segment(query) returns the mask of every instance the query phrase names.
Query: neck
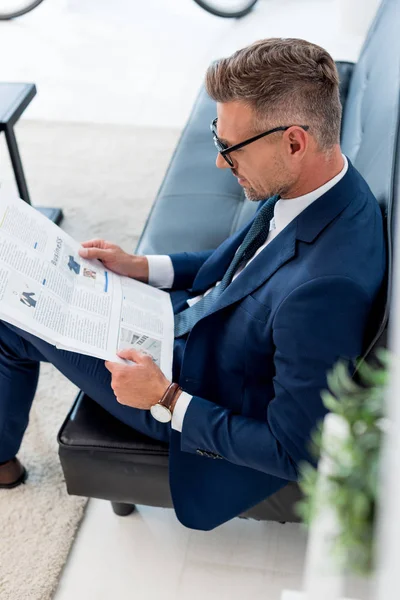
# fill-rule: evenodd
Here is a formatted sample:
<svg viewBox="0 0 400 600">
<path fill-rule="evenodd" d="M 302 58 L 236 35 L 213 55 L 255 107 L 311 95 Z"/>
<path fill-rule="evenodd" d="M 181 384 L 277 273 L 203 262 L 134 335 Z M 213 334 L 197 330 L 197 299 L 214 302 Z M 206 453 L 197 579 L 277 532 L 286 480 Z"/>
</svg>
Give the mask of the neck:
<svg viewBox="0 0 400 600">
<path fill-rule="evenodd" d="M 340 147 L 338 145 L 333 154 L 327 158 L 323 157 L 312 161 L 306 166 L 302 170 L 300 177 L 281 197 L 285 199 L 297 198 L 313 191 L 317 189 L 332 179 L 342 171 L 344 165 L 344 161 Z"/>
</svg>

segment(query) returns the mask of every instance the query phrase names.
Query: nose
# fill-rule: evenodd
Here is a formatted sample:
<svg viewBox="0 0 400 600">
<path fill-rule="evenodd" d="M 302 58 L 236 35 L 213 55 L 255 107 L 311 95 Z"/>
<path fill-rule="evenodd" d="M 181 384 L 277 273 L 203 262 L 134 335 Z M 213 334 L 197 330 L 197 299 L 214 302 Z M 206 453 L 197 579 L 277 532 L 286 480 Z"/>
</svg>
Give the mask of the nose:
<svg viewBox="0 0 400 600">
<path fill-rule="evenodd" d="M 218 153 L 217 156 L 216 160 L 216 164 L 217 168 L 221 169 L 232 168 L 220 153 Z"/>
</svg>

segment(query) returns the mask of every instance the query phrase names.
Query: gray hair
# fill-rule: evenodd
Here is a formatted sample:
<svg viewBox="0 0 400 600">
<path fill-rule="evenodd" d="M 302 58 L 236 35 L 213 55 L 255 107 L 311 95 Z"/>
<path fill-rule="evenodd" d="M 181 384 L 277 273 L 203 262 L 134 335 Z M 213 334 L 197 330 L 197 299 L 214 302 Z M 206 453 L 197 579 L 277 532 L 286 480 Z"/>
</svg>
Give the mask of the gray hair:
<svg viewBox="0 0 400 600">
<path fill-rule="evenodd" d="M 258 41 L 214 63 L 208 68 L 205 79 L 206 90 L 211 98 L 218 102 L 240 101 L 252 108 L 255 113 L 255 128 L 261 129 L 284 125 L 310 125 L 309 133 L 313 135 L 321 152 L 329 153 L 335 145 L 340 143 L 340 133 L 342 113 L 339 91 L 339 76 L 334 60 L 326 50 L 319 46 L 301 39 L 291 38 L 270 38 Z"/>
</svg>

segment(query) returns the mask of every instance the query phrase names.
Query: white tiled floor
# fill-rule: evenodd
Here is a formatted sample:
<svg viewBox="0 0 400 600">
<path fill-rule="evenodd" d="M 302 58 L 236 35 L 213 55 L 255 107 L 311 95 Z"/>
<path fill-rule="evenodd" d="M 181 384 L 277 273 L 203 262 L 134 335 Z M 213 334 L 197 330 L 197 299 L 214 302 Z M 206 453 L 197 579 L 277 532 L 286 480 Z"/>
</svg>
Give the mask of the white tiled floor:
<svg viewBox="0 0 400 600">
<path fill-rule="evenodd" d="M 261 0 L 252 14 L 240 21 L 223 20 L 208 15 L 190 0 L 47 0 L 36 11 L 14 22 L 0 24 L 0 80 L 33 81 L 38 85 L 38 95 L 26 112 L 27 118 L 183 127 L 207 66 L 213 58 L 226 54 L 254 40 L 269 36 L 302 37 L 326 47 L 336 59 L 356 60 L 372 13 L 379 0 Z M 143 507 L 127 518 L 116 518 L 107 502 L 91 501 L 56 594 L 56 600 L 126 600 L 181 599 L 235 600 L 239 598 L 279 600 L 281 588 L 300 589 L 306 536 L 298 526 L 261 523 L 237 519 L 210 533 L 192 532 L 179 525 L 172 511 Z"/>
<path fill-rule="evenodd" d="M 301 581 L 306 535 L 299 525 L 284 525 L 236 519 L 212 532 L 197 532 L 186 529 L 179 525 L 172 510 L 143 507 L 128 517 L 122 518 L 114 516 L 108 503 L 94 499 L 91 504 L 59 586 L 55 600 L 107 600 L 114 598 L 121 600 L 154 600 L 162 595 L 163 600 L 233 600 L 237 598 L 279 600 L 282 587 L 298 589 Z"/>
</svg>

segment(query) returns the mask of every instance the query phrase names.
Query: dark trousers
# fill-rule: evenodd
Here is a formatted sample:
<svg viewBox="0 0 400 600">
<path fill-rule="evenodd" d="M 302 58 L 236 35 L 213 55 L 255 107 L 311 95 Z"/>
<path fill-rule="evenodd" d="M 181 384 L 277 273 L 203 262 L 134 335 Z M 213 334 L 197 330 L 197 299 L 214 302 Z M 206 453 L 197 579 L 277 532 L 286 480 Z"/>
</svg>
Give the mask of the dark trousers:
<svg viewBox="0 0 400 600">
<path fill-rule="evenodd" d="M 105 367 L 103 360 L 71 352 L 60 350 L 38 338 L 15 327 L 0 321 L 0 463 L 13 458 L 18 452 L 28 423 L 30 410 L 36 390 L 39 374 L 40 362 L 50 362 L 71 381 L 116 418 L 137 430 L 160 441 L 169 442 L 171 425 L 160 423 L 153 418 L 149 411 L 144 411 L 121 405 L 117 401 L 111 387 L 111 376 Z M 302 496 L 296 483 L 290 483 L 264 502 L 261 509 L 257 507 L 251 511 L 255 518 L 276 520 L 290 519 L 295 502 Z M 180 360 L 183 353 L 184 339 L 176 340 L 174 355 L 174 380 L 178 381 Z"/>
<path fill-rule="evenodd" d="M 73 383 L 97 402 L 106 410 L 118 419 L 137 430 L 160 441 L 169 442 L 171 428 L 170 424 L 162 424 L 155 420 L 149 412 L 121 405 L 117 401 L 111 387 L 111 376 L 104 365 L 104 360 L 58 349 L 44 341 L 11 325 L 0 321 L 0 463 L 13 458 L 19 450 L 28 423 L 30 410 L 36 390 L 39 374 L 40 362 L 50 362 Z"/>
</svg>

